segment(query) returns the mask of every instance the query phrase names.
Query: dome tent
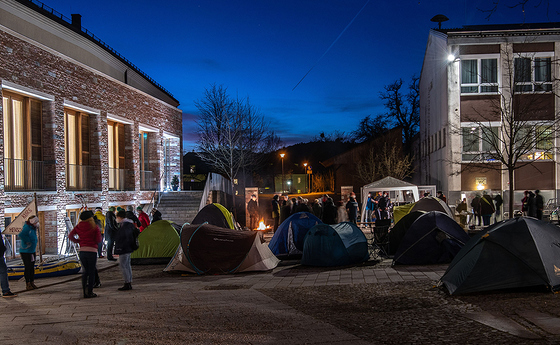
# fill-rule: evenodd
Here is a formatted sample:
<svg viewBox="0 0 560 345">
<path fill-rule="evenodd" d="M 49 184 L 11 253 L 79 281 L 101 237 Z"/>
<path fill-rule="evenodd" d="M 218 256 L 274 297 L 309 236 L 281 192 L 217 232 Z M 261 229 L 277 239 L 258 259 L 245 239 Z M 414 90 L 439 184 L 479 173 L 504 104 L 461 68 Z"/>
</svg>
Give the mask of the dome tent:
<svg viewBox="0 0 560 345">
<path fill-rule="evenodd" d="M 292 215 L 282 222 L 274 234 L 269 244 L 269 249 L 277 256 L 302 255 L 306 232 L 314 226 L 318 224 L 324 224 L 321 220 L 312 214 L 307 212 L 300 212 Z"/>
<path fill-rule="evenodd" d="M 160 220 L 151 224 L 138 235 L 139 248 L 131 254 L 131 264 L 144 264 L 167 263 L 172 258 L 180 244 L 180 238 L 177 232 L 170 222 L 166 220 Z"/>
<path fill-rule="evenodd" d="M 206 222 L 209 224 L 225 228 L 236 229 L 235 225 L 236 223 L 232 215 L 223 205 L 217 203 L 213 203 L 205 206 L 200 210 L 190 224 L 203 224 Z"/>
<path fill-rule="evenodd" d="M 227 228 L 223 228 L 205 223 L 200 225 L 184 225 L 181 234 L 181 251 L 177 251 L 176 256 L 163 271 L 183 271 L 200 274 L 220 274 L 237 273 L 251 271 L 263 271 L 275 268 L 279 261 L 261 240 L 256 231 L 238 231 Z"/>
<path fill-rule="evenodd" d="M 402 239 L 410 227 L 415 222 L 417 218 L 426 213 L 427 212 L 421 211 L 415 211 L 405 215 L 396 223 L 388 234 L 389 238 L 389 245 L 388 254 L 393 255 L 395 254 L 399 246 Z"/>
<path fill-rule="evenodd" d="M 513 288 L 537 286 L 548 286 L 553 292 L 560 291 L 560 232 L 557 226 L 529 217 L 518 217 L 491 225 L 471 239 L 456 256 L 440 280 L 451 295 L 458 294 Z"/>
<path fill-rule="evenodd" d="M 340 266 L 353 264 L 367 261 L 369 257 L 367 240 L 364 234 L 355 224 L 348 222 L 344 222 L 335 225 L 321 224 L 316 225 L 308 231 L 305 237 L 301 264 L 313 266 Z"/>
<path fill-rule="evenodd" d="M 454 214 L 446 203 L 442 200 L 436 197 L 429 196 L 423 198 L 416 202 L 409 212 L 420 211 L 430 212 L 431 211 L 437 211 L 442 212 L 446 214 L 453 219 Z"/>
<path fill-rule="evenodd" d="M 405 264 L 414 265 L 444 263 L 451 261 L 459 251 L 470 239 L 467 233 L 451 218 L 444 213 L 436 211 L 432 211 L 419 216 L 408 229 L 402 238 L 394 257 L 393 264 Z"/>
</svg>

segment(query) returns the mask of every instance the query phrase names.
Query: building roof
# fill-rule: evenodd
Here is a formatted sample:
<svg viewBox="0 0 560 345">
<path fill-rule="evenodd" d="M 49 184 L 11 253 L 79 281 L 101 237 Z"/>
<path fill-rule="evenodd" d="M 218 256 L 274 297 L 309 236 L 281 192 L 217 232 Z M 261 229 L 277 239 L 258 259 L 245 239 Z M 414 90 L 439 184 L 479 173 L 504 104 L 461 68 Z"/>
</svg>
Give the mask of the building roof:
<svg viewBox="0 0 560 345">
<path fill-rule="evenodd" d="M 100 47 L 115 57 L 130 68 L 139 74 L 150 83 L 169 97 L 178 103 L 178 101 L 171 93 L 131 62 L 91 32 L 81 26 L 81 20 L 77 23 L 43 3 L 37 0 L 15 0 L 18 2 L 44 16 L 56 22 L 86 38 Z"/>
<path fill-rule="evenodd" d="M 368 189 L 377 188 L 393 188 L 412 187 L 416 187 L 416 185 L 388 176 L 380 180 L 371 183 L 367 185 L 366 185 L 362 187 Z"/>
<path fill-rule="evenodd" d="M 501 32 L 532 31 L 539 31 L 548 32 L 552 31 L 556 33 L 560 32 L 560 22 L 549 22 L 545 23 L 530 23 L 508 24 L 498 24 L 476 25 L 466 25 L 461 28 L 437 29 L 433 30 L 440 32 L 447 34 L 460 33 L 471 33 L 490 32 L 494 31 Z"/>
</svg>

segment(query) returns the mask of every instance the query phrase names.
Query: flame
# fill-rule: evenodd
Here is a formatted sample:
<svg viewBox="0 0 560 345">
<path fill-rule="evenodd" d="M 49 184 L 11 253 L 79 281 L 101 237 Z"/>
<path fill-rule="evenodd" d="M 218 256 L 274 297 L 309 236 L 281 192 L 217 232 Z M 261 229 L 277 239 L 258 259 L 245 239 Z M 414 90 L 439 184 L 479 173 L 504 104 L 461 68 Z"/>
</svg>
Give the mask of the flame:
<svg viewBox="0 0 560 345">
<path fill-rule="evenodd" d="M 266 230 L 270 228 L 270 226 L 266 226 L 264 222 L 264 219 L 261 219 L 259 223 L 259 225 L 257 229 L 255 230 Z"/>
</svg>

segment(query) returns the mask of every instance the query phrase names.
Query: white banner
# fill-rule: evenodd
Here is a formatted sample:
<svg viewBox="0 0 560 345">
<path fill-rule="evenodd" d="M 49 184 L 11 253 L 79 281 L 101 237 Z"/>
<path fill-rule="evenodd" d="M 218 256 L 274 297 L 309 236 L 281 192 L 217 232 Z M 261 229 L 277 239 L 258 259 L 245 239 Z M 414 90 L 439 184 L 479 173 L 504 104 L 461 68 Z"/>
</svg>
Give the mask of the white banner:
<svg viewBox="0 0 560 345">
<path fill-rule="evenodd" d="M 17 216 L 15 220 L 8 225 L 2 233 L 6 235 L 16 235 L 20 233 L 26 220 L 32 215 L 37 215 L 36 212 L 35 197 L 28 206 Z"/>
</svg>

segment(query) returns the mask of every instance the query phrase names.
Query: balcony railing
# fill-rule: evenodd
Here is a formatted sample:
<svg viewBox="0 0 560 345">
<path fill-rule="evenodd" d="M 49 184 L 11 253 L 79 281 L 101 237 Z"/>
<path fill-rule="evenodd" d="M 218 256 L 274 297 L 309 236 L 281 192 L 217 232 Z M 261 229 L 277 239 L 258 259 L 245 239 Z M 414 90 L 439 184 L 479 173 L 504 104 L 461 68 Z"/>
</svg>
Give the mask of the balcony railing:
<svg viewBox="0 0 560 345">
<path fill-rule="evenodd" d="M 121 191 L 132 190 L 129 182 L 127 178 L 129 173 L 129 169 L 121 169 L 109 168 L 109 190 L 116 191 Z"/>
<path fill-rule="evenodd" d="M 5 187 L 4 189 L 6 192 L 29 191 L 45 191 L 56 190 L 56 179 L 55 164 L 42 161 L 36 161 L 4 158 Z"/>
<path fill-rule="evenodd" d="M 94 173 L 94 167 L 92 166 L 66 164 L 66 186 L 67 190 L 74 191 L 80 191 L 95 190 L 95 181 L 93 177 Z"/>
<path fill-rule="evenodd" d="M 141 170 L 140 173 L 140 186 L 141 190 L 158 190 L 159 188 L 155 180 L 154 173 L 151 171 L 145 171 Z"/>
</svg>

